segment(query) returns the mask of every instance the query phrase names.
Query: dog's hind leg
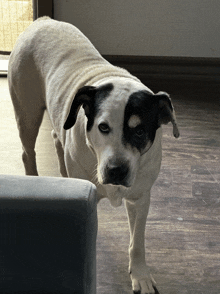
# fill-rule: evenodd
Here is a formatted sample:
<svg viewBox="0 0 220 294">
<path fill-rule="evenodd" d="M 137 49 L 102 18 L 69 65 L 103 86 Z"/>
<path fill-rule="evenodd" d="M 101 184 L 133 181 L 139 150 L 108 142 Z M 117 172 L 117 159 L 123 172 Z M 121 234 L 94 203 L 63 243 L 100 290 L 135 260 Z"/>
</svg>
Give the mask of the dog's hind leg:
<svg viewBox="0 0 220 294">
<path fill-rule="evenodd" d="M 40 126 L 43 118 L 44 111 L 46 108 L 43 102 L 38 99 L 34 100 L 35 99 L 28 99 L 25 94 L 25 92 L 19 91 L 19 98 L 14 90 L 12 86 L 10 86 L 10 92 L 12 100 L 14 106 L 15 116 L 19 133 L 20 138 L 22 143 L 22 150 L 23 148 L 22 159 L 24 164 L 25 170 L 26 175 L 33 175 L 37 176 L 38 174 L 36 164 L 36 160 L 35 145 Z M 18 99 L 22 96 L 22 100 Z M 35 98 L 34 96 L 30 98 Z"/>
<path fill-rule="evenodd" d="M 54 140 L 54 142 L 58 158 L 59 163 L 59 167 L 61 175 L 64 177 L 68 177 L 65 164 L 64 159 L 64 151 L 61 143 L 57 136 L 57 135 L 53 129 L 51 134 Z"/>
<path fill-rule="evenodd" d="M 38 175 L 36 164 L 35 144 L 46 106 L 45 97 L 45 87 L 41 73 L 36 65 L 31 52 L 33 49 L 33 45 L 31 45 L 29 40 L 26 42 L 18 41 L 10 56 L 8 71 L 8 77 L 9 89 L 14 108 L 16 119 L 23 150 L 22 157 L 26 175 Z"/>
<path fill-rule="evenodd" d="M 22 158 L 25 169 L 25 174 L 28 175 L 32 175 L 36 176 L 38 175 L 36 163 L 36 159 L 35 146 L 36 140 L 41 122 L 42 120 L 44 111 L 41 112 L 38 117 L 35 117 L 34 122 L 33 120 L 31 124 L 31 121 L 26 117 L 19 116 L 18 118 L 16 114 L 16 119 L 19 132 L 20 140 L 21 138 L 23 152 L 22 154 Z"/>
<path fill-rule="evenodd" d="M 36 159 L 35 146 L 36 141 L 40 126 L 43 118 L 44 110 L 43 108 L 39 114 L 38 112 L 38 116 L 34 116 L 34 121 L 32 117 L 32 121 L 26 117 L 25 120 L 21 118 L 17 119 L 17 123 L 19 131 L 19 133 L 22 144 L 23 151 L 22 155 L 22 159 L 24 164 L 25 170 L 26 175 L 33 175 L 37 176 L 38 174 L 36 163 Z M 27 121 L 26 122 L 25 126 L 23 121 Z"/>
</svg>

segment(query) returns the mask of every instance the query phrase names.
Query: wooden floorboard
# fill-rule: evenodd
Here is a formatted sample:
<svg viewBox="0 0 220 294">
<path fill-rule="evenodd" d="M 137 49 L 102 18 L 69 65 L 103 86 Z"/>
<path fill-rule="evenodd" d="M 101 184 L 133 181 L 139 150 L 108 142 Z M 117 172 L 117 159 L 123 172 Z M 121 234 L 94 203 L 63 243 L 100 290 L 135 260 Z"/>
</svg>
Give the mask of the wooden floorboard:
<svg viewBox="0 0 220 294">
<path fill-rule="evenodd" d="M 219 106 L 220 88 L 217 84 L 199 83 L 180 83 L 176 84 L 151 81 L 149 86 L 156 92 L 162 90 L 169 92 L 172 97 L 181 134 L 180 139 L 175 139 L 172 135 L 172 129 L 170 125 L 163 127 L 163 160 L 160 174 L 152 189 L 151 205 L 146 228 L 146 258 L 156 281 L 160 294 L 220 294 L 220 149 L 220 110 Z M 126 212 L 124 206 L 117 208 L 111 207 L 109 201 L 105 199 L 98 205 L 99 227 L 97 242 L 97 294 L 132 293 L 130 279 L 127 272 L 129 235 Z M 7 78 L 0 78 L 0 174 L 24 174 L 23 166 L 21 160 L 21 145 L 19 139 L 7 86 Z M 50 133 L 51 128 L 47 113 L 44 118 L 37 142 L 36 150 L 39 172 L 41 176 L 59 176 L 56 157 Z"/>
</svg>

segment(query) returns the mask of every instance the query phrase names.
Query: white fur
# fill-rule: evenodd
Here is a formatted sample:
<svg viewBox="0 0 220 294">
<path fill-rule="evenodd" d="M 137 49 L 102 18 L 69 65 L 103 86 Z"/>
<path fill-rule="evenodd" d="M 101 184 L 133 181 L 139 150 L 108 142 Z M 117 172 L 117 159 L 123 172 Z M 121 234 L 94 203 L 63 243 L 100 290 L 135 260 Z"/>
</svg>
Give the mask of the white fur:
<svg viewBox="0 0 220 294">
<path fill-rule="evenodd" d="M 135 128 L 136 127 L 141 123 L 141 119 L 136 115 L 132 115 L 129 120 L 128 122 L 128 126 L 131 128 Z"/>
<path fill-rule="evenodd" d="M 108 197 L 113 206 L 119 206 L 125 200 L 128 214 L 130 231 L 129 262 L 133 291 L 142 290 L 142 293 L 154 293 L 152 286 L 154 282 L 150 275 L 145 261 L 144 238 L 145 226 L 150 200 L 150 190 L 159 173 L 161 161 L 161 140 L 162 132 L 160 127 L 157 131 L 154 142 L 148 151 L 142 155 L 136 150 L 124 146 L 121 141 L 124 109 L 130 94 L 139 90 L 146 90 L 153 93 L 136 78 L 124 70 L 111 65 L 102 57 L 86 37 L 76 28 L 69 24 L 52 20 L 48 18 L 43 18 L 35 22 L 20 36 L 10 57 L 8 78 L 10 91 L 15 110 L 18 127 L 24 151 L 22 155 L 27 175 L 37 175 L 34 146 L 45 107 L 47 109 L 54 130 L 52 134 L 58 154 L 61 174 L 65 176 L 86 179 L 96 184 L 99 198 Z M 103 103 L 99 112 L 96 117 L 91 131 L 87 133 L 86 128 L 87 119 L 82 108 L 80 109 L 75 126 L 66 132 L 63 127 L 73 99 L 79 88 L 86 85 L 99 86 L 107 83 L 112 83 L 114 88 L 110 95 Z M 104 175 L 103 170 L 110 158 L 122 157 L 129 162 L 130 175 L 129 179 L 130 187 L 107 185 L 102 185 Z M 99 132 L 97 127 L 100 122 L 107 122 L 114 132 L 105 137 Z M 135 118 L 130 122 L 134 128 L 138 123 L 138 119 Z"/>
</svg>

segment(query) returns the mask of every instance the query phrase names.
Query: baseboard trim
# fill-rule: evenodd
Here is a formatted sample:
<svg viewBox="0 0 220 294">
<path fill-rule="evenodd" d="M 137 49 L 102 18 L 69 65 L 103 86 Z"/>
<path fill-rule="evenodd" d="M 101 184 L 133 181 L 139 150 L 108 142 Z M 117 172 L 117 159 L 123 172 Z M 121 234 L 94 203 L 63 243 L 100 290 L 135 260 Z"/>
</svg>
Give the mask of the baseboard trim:
<svg viewBox="0 0 220 294">
<path fill-rule="evenodd" d="M 128 71 L 142 80 L 158 80 L 179 81 L 206 82 L 220 82 L 220 58 L 204 58 L 182 57 L 168 57 L 140 56 L 108 55 L 104 55 L 104 58 L 114 65 L 127 69 Z"/>
<path fill-rule="evenodd" d="M 126 69 L 132 74 L 136 76 L 144 82 L 147 81 L 157 81 L 161 80 L 171 82 L 185 81 L 198 82 L 205 82 L 220 83 L 220 58 L 205 58 L 183 57 L 168 57 L 140 56 L 118 55 L 103 55 L 104 58 L 112 64 Z M 4 52 L 5 55 L 11 52 Z"/>
</svg>

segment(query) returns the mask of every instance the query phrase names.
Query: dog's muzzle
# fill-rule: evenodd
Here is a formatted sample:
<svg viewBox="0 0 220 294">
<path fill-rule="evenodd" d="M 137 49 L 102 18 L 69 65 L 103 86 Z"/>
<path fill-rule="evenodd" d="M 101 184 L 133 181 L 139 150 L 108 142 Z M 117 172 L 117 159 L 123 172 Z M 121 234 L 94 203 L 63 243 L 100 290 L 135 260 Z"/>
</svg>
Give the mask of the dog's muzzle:
<svg viewBox="0 0 220 294">
<path fill-rule="evenodd" d="M 119 164 L 115 163 L 111 163 L 109 162 L 106 166 L 104 172 L 104 177 L 103 184 L 121 185 L 126 187 L 130 187 L 130 186 L 127 180 L 128 179 L 129 171 L 129 167 L 128 163 L 121 163 Z"/>
</svg>

